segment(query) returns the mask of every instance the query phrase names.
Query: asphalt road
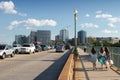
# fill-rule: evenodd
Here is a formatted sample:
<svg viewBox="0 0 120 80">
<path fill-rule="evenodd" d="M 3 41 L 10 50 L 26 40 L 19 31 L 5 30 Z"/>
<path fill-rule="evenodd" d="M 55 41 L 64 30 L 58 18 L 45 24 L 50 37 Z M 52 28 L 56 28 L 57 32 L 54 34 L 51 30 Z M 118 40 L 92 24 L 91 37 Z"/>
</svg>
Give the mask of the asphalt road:
<svg viewBox="0 0 120 80">
<path fill-rule="evenodd" d="M 18 54 L 14 56 L 16 57 L 12 58 L 7 58 L 3 60 L 0 60 L 0 80 L 57 80 L 57 79 L 62 68 L 68 56 L 69 52 L 70 51 L 66 51 L 63 53 L 56 53 L 55 50 L 48 50 L 50 51 L 45 51 L 33 54 Z"/>
</svg>

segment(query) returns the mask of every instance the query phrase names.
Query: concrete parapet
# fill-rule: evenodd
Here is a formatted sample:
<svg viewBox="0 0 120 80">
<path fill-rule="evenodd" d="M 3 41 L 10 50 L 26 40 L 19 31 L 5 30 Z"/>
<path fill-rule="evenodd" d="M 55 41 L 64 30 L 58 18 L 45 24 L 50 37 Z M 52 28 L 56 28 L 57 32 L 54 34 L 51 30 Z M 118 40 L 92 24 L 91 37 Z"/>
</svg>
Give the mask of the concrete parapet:
<svg viewBox="0 0 120 80">
<path fill-rule="evenodd" d="M 73 69 L 74 65 L 73 58 L 73 54 L 70 54 L 69 58 L 68 56 L 68 59 L 65 64 L 62 70 L 62 72 L 61 72 L 59 77 L 58 80 L 73 80 Z"/>
</svg>

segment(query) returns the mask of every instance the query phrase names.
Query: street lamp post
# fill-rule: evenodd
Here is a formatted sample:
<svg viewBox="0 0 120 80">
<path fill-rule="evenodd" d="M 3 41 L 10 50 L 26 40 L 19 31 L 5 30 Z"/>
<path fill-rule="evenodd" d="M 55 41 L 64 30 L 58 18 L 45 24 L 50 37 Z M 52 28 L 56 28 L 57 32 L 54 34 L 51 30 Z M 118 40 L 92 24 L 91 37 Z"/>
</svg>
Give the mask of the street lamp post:
<svg viewBox="0 0 120 80">
<path fill-rule="evenodd" d="M 74 33 L 75 31 L 74 35 L 75 45 L 74 54 L 77 54 L 78 55 L 77 47 L 77 43 L 76 32 L 76 24 L 77 14 L 78 12 L 75 8 L 74 13 L 74 31 L 75 29 Z"/>
</svg>

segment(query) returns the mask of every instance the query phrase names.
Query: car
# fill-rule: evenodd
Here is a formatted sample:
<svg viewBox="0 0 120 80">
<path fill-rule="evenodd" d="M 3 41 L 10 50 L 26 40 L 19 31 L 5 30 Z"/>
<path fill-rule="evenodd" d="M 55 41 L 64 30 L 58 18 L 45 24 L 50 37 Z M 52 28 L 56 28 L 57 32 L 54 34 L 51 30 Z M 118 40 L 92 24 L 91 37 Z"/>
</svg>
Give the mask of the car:
<svg viewBox="0 0 120 80">
<path fill-rule="evenodd" d="M 14 50 L 12 46 L 7 44 L 0 44 L 0 58 L 3 59 L 7 57 L 8 56 L 14 57 L 15 53 L 14 54 Z"/>
<path fill-rule="evenodd" d="M 48 50 L 48 46 L 43 44 L 44 45 L 39 45 L 41 46 L 43 51 Z"/>
<path fill-rule="evenodd" d="M 39 45 L 35 45 L 35 52 L 39 52 L 42 51 L 42 47 Z"/>
<path fill-rule="evenodd" d="M 57 45 L 56 48 L 56 52 L 64 52 L 65 50 L 65 46 L 63 45 Z"/>
<path fill-rule="evenodd" d="M 19 54 L 22 46 L 19 44 L 13 44 L 13 47 L 16 54 Z"/>
<path fill-rule="evenodd" d="M 71 49 L 71 45 L 67 44 L 65 46 L 66 51 L 67 49 Z"/>
<path fill-rule="evenodd" d="M 33 53 L 35 52 L 35 45 L 31 43 L 24 43 L 21 48 L 20 54 L 21 53 L 30 53 L 28 54 Z"/>
</svg>

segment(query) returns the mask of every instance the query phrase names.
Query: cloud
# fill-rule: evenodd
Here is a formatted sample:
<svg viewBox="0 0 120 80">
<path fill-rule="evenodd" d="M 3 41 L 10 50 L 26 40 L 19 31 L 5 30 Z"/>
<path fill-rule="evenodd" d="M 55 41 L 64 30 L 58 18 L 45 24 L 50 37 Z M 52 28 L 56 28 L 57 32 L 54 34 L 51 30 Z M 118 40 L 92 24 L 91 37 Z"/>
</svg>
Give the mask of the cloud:
<svg viewBox="0 0 120 80">
<path fill-rule="evenodd" d="M 18 13 L 18 15 L 23 16 L 27 16 L 27 14 L 25 13 Z"/>
<path fill-rule="evenodd" d="M 98 14 L 102 13 L 102 10 L 99 10 L 95 12 Z"/>
<path fill-rule="evenodd" d="M 0 3 L 0 10 L 4 10 L 5 13 L 10 14 L 17 14 L 17 11 L 13 8 L 15 8 L 14 3 L 11 1 L 6 2 L 8 1 L 3 1 L 1 2 Z"/>
<path fill-rule="evenodd" d="M 101 32 L 109 34 L 114 33 L 118 33 L 118 31 L 116 30 L 112 31 L 114 30 L 108 30 L 106 29 Z"/>
<path fill-rule="evenodd" d="M 17 14 L 21 16 L 27 16 L 27 14 L 25 13 L 21 13 L 16 10 L 15 11 L 15 6 L 13 2 L 11 1 L 1 1 L 0 4 L 0 10 L 3 10 L 5 14 Z"/>
<path fill-rule="evenodd" d="M 96 18 L 108 18 L 106 19 L 111 18 L 112 18 L 112 15 L 110 14 L 98 14 L 97 13 Z"/>
<path fill-rule="evenodd" d="M 116 26 L 112 23 L 108 23 L 108 26 L 113 27 L 114 27 Z"/>
<path fill-rule="evenodd" d="M 90 17 L 90 15 L 88 14 L 86 14 L 85 17 Z"/>
<path fill-rule="evenodd" d="M 112 17 L 107 19 L 112 23 L 120 22 L 120 18 L 116 17 Z"/>
<path fill-rule="evenodd" d="M 98 28 L 99 26 L 95 24 L 91 23 L 86 23 L 79 25 L 84 28 L 84 27 L 89 28 L 93 28 L 91 27 L 95 28 Z"/>
<path fill-rule="evenodd" d="M 32 27 L 37 26 L 35 27 L 48 26 L 56 26 L 57 25 L 56 21 L 55 21 L 51 19 L 50 20 L 48 19 L 43 20 L 31 19 L 26 19 L 28 20 L 16 21 L 11 22 L 11 24 L 7 27 L 10 31 L 11 30 L 16 26 L 22 25 L 26 27 L 26 29 L 30 29 Z"/>
<path fill-rule="evenodd" d="M 118 17 L 113 17 L 106 19 L 109 21 L 108 26 L 113 27 L 115 27 L 114 23 L 115 24 L 116 23 L 120 23 L 120 18 Z"/>
<path fill-rule="evenodd" d="M 115 17 L 110 14 L 98 14 L 97 13 L 96 18 L 102 19 L 106 19 L 105 20 L 109 21 L 107 25 L 111 27 L 116 27 L 115 24 L 116 23 L 120 23 L 120 18 L 119 17 Z"/>
</svg>

